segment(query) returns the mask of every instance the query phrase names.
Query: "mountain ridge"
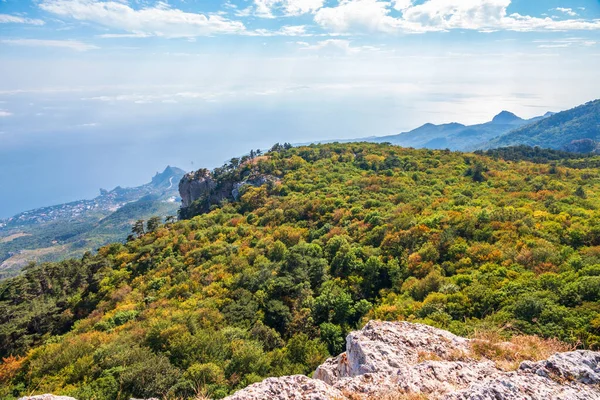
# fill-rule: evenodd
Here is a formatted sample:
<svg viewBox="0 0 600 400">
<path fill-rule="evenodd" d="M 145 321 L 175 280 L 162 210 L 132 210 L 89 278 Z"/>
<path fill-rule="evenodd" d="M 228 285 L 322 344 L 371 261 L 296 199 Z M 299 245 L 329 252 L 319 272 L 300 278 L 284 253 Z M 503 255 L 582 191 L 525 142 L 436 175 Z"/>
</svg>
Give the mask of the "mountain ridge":
<svg viewBox="0 0 600 400">
<path fill-rule="evenodd" d="M 427 123 L 410 131 L 392 135 L 365 138 L 362 140 L 378 143 L 390 142 L 389 143 L 406 147 L 437 149 L 447 149 L 458 151 L 465 151 L 475 149 L 476 145 L 509 132 L 516 128 L 541 120 L 545 116 L 540 116 L 525 120 L 508 111 L 502 111 L 494 116 L 492 120 L 484 123 L 472 125 L 466 125 L 456 122 L 437 124 Z"/>
<path fill-rule="evenodd" d="M 480 144 L 478 148 L 485 149 L 518 145 L 538 146 L 555 149 L 563 149 L 574 141 L 588 139 L 600 142 L 600 99 L 591 101 L 573 108 L 553 114 L 532 124 L 524 126 Z"/>
</svg>

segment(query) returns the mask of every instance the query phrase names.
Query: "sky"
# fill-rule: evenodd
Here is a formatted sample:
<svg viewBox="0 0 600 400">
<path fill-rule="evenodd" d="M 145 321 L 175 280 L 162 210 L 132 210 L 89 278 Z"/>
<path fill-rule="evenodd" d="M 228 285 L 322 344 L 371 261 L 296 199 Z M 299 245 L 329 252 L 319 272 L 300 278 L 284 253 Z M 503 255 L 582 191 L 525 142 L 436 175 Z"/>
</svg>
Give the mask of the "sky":
<svg viewBox="0 0 600 400">
<path fill-rule="evenodd" d="M 562 110 L 600 97 L 600 0 L 234 0 L 219 1 L 169 0 L 0 0 L 0 219 L 28 209 L 96 196 L 99 188 L 141 185 L 169 164 L 188 170 L 218 165 L 253 148 L 268 148 L 276 142 L 302 143 L 311 141 L 391 135 L 429 123 L 461 122 L 467 124 L 485 122 L 504 109 L 526 118 Z"/>
</svg>

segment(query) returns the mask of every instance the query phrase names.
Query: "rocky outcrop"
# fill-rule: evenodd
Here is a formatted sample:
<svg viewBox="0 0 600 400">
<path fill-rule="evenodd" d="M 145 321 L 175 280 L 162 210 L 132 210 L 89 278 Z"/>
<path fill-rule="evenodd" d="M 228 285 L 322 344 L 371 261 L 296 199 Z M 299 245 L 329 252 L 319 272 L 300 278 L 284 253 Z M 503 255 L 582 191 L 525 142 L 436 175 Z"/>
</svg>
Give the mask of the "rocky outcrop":
<svg viewBox="0 0 600 400">
<path fill-rule="evenodd" d="M 217 183 L 213 178 L 209 170 L 205 169 L 200 169 L 200 170 L 186 174 L 179 182 L 179 192 L 182 199 L 182 207 L 187 208 L 195 201 L 201 198 L 209 196 L 215 190 Z"/>
<path fill-rule="evenodd" d="M 278 378 L 269 378 L 257 384 L 251 385 L 245 389 L 231 396 L 227 397 L 228 400 L 263 400 L 267 399 L 278 400 L 292 400 L 303 399 L 310 400 L 333 399 L 342 399 L 346 397 L 337 389 L 319 380 L 309 378 L 303 375 L 295 375 Z"/>
<path fill-rule="evenodd" d="M 202 169 L 187 174 L 179 181 L 179 191 L 182 201 L 182 210 L 192 207 L 196 201 L 200 201 L 198 209 L 193 212 L 207 212 L 211 205 L 219 204 L 224 200 L 237 201 L 244 186 L 248 185 L 253 186 L 260 186 L 271 183 L 276 183 L 278 179 L 270 175 L 252 173 L 242 178 L 216 178 L 208 169 Z"/>
<path fill-rule="evenodd" d="M 58 396 L 50 394 L 45 394 L 41 395 L 37 395 L 26 397 L 19 398 L 19 400 L 77 400 L 73 398 L 66 396 Z"/>
<path fill-rule="evenodd" d="M 328 399 L 347 400 L 390 398 L 399 399 L 406 394 L 423 394 L 427 399 L 464 400 L 497 400 L 600 399 L 600 352 L 578 351 L 556 354 L 544 361 L 534 362 L 523 362 L 516 371 L 506 372 L 496 367 L 494 362 L 479 358 L 472 350 L 472 341 L 429 326 L 404 322 L 385 322 L 371 321 L 361 330 L 347 336 L 347 351 L 339 356 L 328 360 L 315 371 L 313 379 L 297 376 L 267 379 L 238 392 L 227 399 L 234 400 L 277 399 Z"/>
</svg>

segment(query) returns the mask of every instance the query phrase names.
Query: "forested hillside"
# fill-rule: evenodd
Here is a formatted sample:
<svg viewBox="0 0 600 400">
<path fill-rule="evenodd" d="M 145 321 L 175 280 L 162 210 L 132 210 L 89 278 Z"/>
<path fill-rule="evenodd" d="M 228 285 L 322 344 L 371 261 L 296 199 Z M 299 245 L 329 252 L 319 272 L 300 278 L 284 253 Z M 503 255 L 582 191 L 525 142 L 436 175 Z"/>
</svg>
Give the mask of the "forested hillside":
<svg viewBox="0 0 600 400">
<path fill-rule="evenodd" d="M 478 148 L 493 148 L 518 145 L 539 146 L 545 148 L 560 149 L 569 148 L 575 142 L 587 139 L 596 142 L 600 139 L 600 100 L 595 100 L 569 110 L 563 111 L 529 125 L 520 128 L 491 140 Z"/>
<path fill-rule="evenodd" d="M 261 187 L 242 186 L 238 200 L 214 205 L 208 213 L 157 227 L 122 244 L 113 244 L 79 260 L 43 264 L 28 268 L 24 274 L 0 283 L 0 397 L 10 399 L 31 391 L 71 395 L 79 399 L 122 399 L 157 396 L 191 398 L 200 393 L 217 399 L 268 376 L 309 373 L 328 356 L 342 352 L 345 334 L 370 319 L 421 321 L 466 336 L 489 329 L 502 335 L 531 334 L 558 338 L 580 348 L 600 348 L 600 175 L 591 156 L 568 168 L 555 153 L 553 162 L 531 163 L 526 151 L 512 152 L 514 161 L 504 161 L 502 152 L 489 155 L 406 149 L 382 144 L 351 143 L 289 148 L 279 147 L 256 159 L 222 167 L 219 177 L 263 174 L 278 178 Z"/>
</svg>

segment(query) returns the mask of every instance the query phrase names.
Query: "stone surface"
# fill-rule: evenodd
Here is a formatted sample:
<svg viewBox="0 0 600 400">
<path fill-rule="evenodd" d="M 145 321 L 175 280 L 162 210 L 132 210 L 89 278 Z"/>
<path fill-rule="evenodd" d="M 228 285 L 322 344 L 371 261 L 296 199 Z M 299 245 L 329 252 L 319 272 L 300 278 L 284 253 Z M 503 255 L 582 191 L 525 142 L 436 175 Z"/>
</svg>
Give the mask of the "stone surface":
<svg viewBox="0 0 600 400">
<path fill-rule="evenodd" d="M 50 394 L 45 394 L 41 395 L 37 395 L 25 397 L 20 398 L 19 400 L 77 400 L 73 398 L 66 396 L 58 396 Z"/>
<path fill-rule="evenodd" d="M 600 384 L 600 353 L 589 351 L 573 351 L 575 352 L 560 353 L 553 355 L 547 360 L 534 363 L 530 362 L 523 362 L 518 370 L 532 373 L 555 380 L 560 380 L 571 381 L 575 380 L 588 385 L 596 384 Z"/>
<path fill-rule="evenodd" d="M 494 379 L 486 380 L 480 383 L 476 383 L 465 389 L 455 392 L 446 394 L 442 399 L 447 400 L 557 400 L 595 400 L 600 399 L 600 389 L 594 386 L 571 382 L 557 382 L 534 374 L 519 372 L 504 373 Z"/>
<path fill-rule="evenodd" d="M 470 351 L 468 339 L 462 338 L 448 332 L 425 325 L 405 322 L 390 322 L 370 321 L 362 330 L 350 333 L 347 338 L 347 351 L 339 356 L 328 360 L 315 371 L 314 377 L 330 384 L 343 377 L 352 377 L 368 373 L 393 373 L 403 366 L 416 364 L 420 357 L 436 357 L 446 360 L 465 358 Z"/>
<path fill-rule="evenodd" d="M 212 178 L 210 171 L 206 169 L 200 169 L 200 170 L 186 174 L 179 182 L 179 192 L 182 199 L 182 207 L 189 207 L 194 201 L 210 194 L 216 187 L 216 183 Z"/>
<path fill-rule="evenodd" d="M 302 375 L 295 375 L 278 378 L 269 378 L 259 383 L 253 384 L 242 390 L 237 392 L 233 395 L 226 398 L 228 400 L 264 400 L 268 399 L 275 400 L 324 400 L 345 399 L 345 396 L 338 390 L 319 380 L 312 379 Z"/>
<path fill-rule="evenodd" d="M 429 326 L 404 322 L 387 322 L 371 321 L 362 330 L 349 334 L 347 338 L 347 351 L 337 357 L 329 359 L 315 370 L 314 379 L 298 376 L 266 379 L 227 398 L 231 400 L 279 399 L 311 399 L 368 400 L 384 398 L 399 398 L 401 394 L 413 393 L 424 394 L 428 400 L 547 400 L 551 399 L 568 400 L 600 400 L 600 352 L 578 351 L 555 354 L 547 360 L 536 362 L 523 362 L 517 371 L 505 372 L 497 368 L 493 361 L 477 359 L 471 352 L 471 340 Z"/>
</svg>

